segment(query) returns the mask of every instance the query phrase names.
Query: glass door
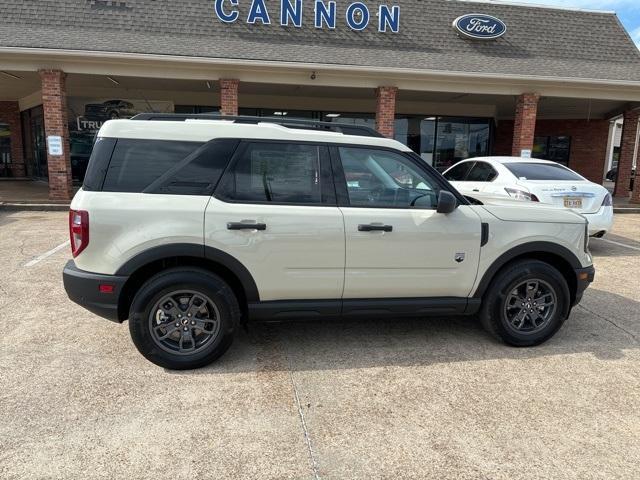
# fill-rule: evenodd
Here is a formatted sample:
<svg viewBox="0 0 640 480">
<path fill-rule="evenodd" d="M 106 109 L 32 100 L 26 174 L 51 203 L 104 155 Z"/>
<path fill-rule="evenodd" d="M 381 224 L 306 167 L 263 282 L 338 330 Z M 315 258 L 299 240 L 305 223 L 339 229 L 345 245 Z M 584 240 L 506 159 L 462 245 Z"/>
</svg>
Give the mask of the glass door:
<svg viewBox="0 0 640 480">
<path fill-rule="evenodd" d="M 45 132 L 44 119 L 41 107 L 39 112 L 37 108 L 32 112 L 31 121 L 31 139 L 33 147 L 33 158 L 34 162 L 33 175 L 37 178 L 48 179 L 48 171 Z"/>
</svg>

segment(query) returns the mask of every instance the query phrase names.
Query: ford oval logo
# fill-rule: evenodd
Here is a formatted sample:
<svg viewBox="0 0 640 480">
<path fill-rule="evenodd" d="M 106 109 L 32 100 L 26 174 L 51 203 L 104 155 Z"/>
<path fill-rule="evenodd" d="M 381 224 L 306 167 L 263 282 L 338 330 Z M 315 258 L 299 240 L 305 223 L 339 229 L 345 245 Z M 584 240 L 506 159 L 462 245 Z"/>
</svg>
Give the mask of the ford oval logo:
<svg viewBox="0 0 640 480">
<path fill-rule="evenodd" d="M 480 14 L 469 14 L 458 17 L 453 23 L 453 26 L 456 31 L 468 38 L 486 40 L 501 38 L 507 31 L 507 27 L 505 23 L 499 19 L 490 15 Z"/>
</svg>

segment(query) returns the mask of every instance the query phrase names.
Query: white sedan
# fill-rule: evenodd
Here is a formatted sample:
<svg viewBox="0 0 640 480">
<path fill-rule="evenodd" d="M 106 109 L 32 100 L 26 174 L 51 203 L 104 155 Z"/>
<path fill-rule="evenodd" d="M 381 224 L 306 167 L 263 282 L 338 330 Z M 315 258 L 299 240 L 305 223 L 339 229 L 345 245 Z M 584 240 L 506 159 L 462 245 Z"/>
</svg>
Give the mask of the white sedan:
<svg viewBox="0 0 640 480">
<path fill-rule="evenodd" d="M 569 208 L 583 215 L 589 222 L 589 235 L 597 237 L 601 237 L 611 229 L 613 222 L 613 209 L 611 196 L 606 188 L 590 181 L 563 165 L 551 161 L 513 157 L 479 157 L 460 162 L 451 167 L 442 174 L 463 194 L 480 200 L 504 197 L 519 200 L 537 202 L 554 205 L 560 208 Z"/>
</svg>

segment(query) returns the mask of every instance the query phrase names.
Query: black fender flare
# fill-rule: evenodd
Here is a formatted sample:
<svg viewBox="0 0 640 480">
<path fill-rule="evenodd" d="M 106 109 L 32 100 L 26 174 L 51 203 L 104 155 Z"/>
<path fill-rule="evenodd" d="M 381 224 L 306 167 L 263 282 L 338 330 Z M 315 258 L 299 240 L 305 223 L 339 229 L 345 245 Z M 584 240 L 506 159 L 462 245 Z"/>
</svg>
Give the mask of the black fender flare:
<svg viewBox="0 0 640 480">
<path fill-rule="evenodd" d="M 212 261 L 221 265 L 231 272 L 240 282 L 245 292 L 248 303 L 260 302 L 258 289 L 254 279 L 250 272 L 239 260 L 227 253 L 215 248 L 201 244 L 181 243 L 162 245 L 151 248 L 133 257 L 123 264 L 114 275 L 121 276 L 129 276 L 141 268 L 153 262 L 169 258 L 180 257 L 185 257 L 202 258 Z"/>
<path fill-rule="evenodd" d="M 583 268 L 581 263 L 577 256 L 567 248 L 561 245 L 555 243 L 542 241 L 535 241 L 522 244 L 512 248 L 498 257 L 485 272 L 472 298 L 482 298 L 488 287 L 495 276 L 501 268 L 514 259 L 529 254 L 552 254 L 561 258 L 569 264 L 574 269 L 579 269 Z"/>
</svg>

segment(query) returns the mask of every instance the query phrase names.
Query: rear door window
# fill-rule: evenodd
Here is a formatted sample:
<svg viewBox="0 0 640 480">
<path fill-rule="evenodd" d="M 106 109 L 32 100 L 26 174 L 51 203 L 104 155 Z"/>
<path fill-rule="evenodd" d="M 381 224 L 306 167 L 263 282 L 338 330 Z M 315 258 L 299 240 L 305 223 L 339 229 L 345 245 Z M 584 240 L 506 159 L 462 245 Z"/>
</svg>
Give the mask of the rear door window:
<svg viewBox="0 0 640 480">
<path fill-rule="evenodd" d="M 489 164 L 485 162 L 477 161 L 466 177 L 466 181 L 479 182 L 490 182 L 494 180 L 498 175 L 495 169 Z"/>
<path fill-rule="evenodd" d="M 450 181 L 464 181 L 469 171 L 474 164 L 474 162 L 463 162 L 456 165 L 444 174 L 445 178 Z"/>
<path fill-rule="evenodd" d="M 577 181 L 581 181 L 585 179 L 562 165 L 551 163 L 518 163 L 504 163 L 505 167 L 511 171 L 517 178 L 525 180 Z"/>
<path fill-rule="evenodd" d="M 335 194 L 331 173 L 327 147 L 322 145 L 275 142 L 252 142 L 246 144 L 245 149 L 239 152 L 233 166 L 225 175 L 216 193 L 222 200 L 250 203 L 269 203 L 306 205 L 335 204 Z"/>
</svg>

